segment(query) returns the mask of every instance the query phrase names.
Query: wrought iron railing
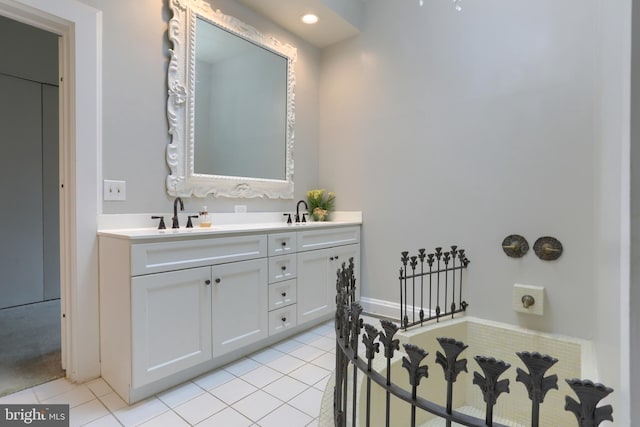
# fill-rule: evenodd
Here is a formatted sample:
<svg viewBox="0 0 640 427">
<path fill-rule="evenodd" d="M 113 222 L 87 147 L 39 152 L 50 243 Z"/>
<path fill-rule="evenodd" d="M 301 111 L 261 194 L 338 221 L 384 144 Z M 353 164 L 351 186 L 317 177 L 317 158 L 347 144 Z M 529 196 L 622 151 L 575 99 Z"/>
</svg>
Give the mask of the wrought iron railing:
<svg viewBox="0 0 640 427">
<path fill-rule="evenodd" d="M 335 325 L 336 335 L 336 363 L 334 393 L 334 422 L 336 427 L 354 426 L 361 425 L 368 427 L 372 424 L 371 413 L 372 409 L 371 392 L 374 387 L 380 387 L 386 393 L 384 426 L 405 427 L 392 420 L 391 396 L 406 402 L 410 407 L 410 426 L 415 427 L 417 422 L 416 411 L 425 411 L 445 420 L 447 427 L 455 423 L 471 427 L 504 426 L 493 421 L 493 410 L 500 395 L 509 392 L 509 379 L 500 379 L 501 375 L 510 368 L 509 364 L 491 357 L 477 356 L 473 357 L 483 372 L 474 372 L 473 383 L 479 387 L 486 404 L 484 420 L 453 410 L 453 385 L 461 372 L 467 372 L 467 360 L 459 357 L 467 347 L 464 343 L 451 338 L 437 338 L 442 350 L 436 353 L 436 362 L 442 367 L 447 387 L 444 407 L 417 395 L 417 389 L 422 378 L 428 377 L 429 367 L 421 364 L 428 353 L 420 347 L 410 344 L 403 345 L 406 356 L 402 357 L 402 366 L 407 371 L 410 390 L 405 389 L 393 381 L 391 365 L 395 352 L 400 350 L 399 340 L 394 337 L 399 328 L 394 322 L 381 320 L 381 331 L 363 322 L 361 305 L 354 301 L 356 285 L 352 258 L 348 265 L 343 264 L 342 269 L 338 270 Z M 559 360 L 550 356 L 526 352 L 516 353 L 528 371 L 518 368 L 516 380 L 526 387 L 531 404 L 531 427 L 538 427 L 540 407 L 547 392 L 552 389 L 558 389 L 558 377 L 554 375 L 545 376 L 547 370 Z M 613 421 L 611 405 L 597 407 L 598 403 L 614 390 L 588 380 L 568 379 L 567 383 L 578 397 L 579 402 L 566 395 L 564 408 L 576 416 L 578 427 L 595 427 L 605 420 Z M 373 362 L 382 345 L 386 365 L 385 376 L 373 368 Z M 364 354 L 359 354 L 358 346 L 360 338 L 364 346 Z M 359 389 L 358 375 L 366 377 Z M 359 405 L 359 399 L 365 399 L 363 406 Z"/>
<path fill-rule="evenodd" d="M 463 299 L 463 274 L 470 262 L 466 255 L 464 249 L 460 249 L 456 246 L 451 246 L 451 251 L 443 251 L 441 247 L 436 247 L 434 253 L 427 254 L 425 249 L 418 249 L 418 255 L 410 256 L 408 251 L 401 252 L 401 259 L 402 265 L 399 272 L 400 290 L 400 318 L 401 326 L 405 329 L 434 319 L 438 321 L 443 317 L 452 316 L 465 311 L 468 305 Z"/>
</svg>

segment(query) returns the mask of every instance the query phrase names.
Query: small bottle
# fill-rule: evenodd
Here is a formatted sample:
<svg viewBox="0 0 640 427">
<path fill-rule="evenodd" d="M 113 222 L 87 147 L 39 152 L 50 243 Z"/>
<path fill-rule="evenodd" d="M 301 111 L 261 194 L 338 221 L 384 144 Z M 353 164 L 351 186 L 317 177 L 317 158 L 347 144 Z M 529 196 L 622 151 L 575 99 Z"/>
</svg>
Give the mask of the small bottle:
<svg viewBox="0 0 640 427">
<path fill-rule="evenodd" d="M 210 227 L 212 223 L 211 218 L 207 210 L 207 206 L 203 206 L 203 210 L 199 213 L 199 225 L 204 228 L 206 227 Z"/>
</svg>

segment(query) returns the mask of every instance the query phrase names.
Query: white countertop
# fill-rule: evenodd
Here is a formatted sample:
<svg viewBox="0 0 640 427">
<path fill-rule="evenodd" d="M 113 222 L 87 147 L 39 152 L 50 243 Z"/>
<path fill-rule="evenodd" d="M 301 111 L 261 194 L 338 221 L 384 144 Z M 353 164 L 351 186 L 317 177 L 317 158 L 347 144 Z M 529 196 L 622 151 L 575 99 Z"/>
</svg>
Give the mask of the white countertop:
<svg viewBox="0 0 640 427">
<path fill-rule="evenodd" d="M 239 233 L 300 231 L 340 226 L 357 225 L 362 225 L 362 217 L 360 212 L 337 212 L 331 214 L 335 219 L 330 221 L 297 223 L 287 224 L 284 220 L 279 222 L 271 221 L 260 222 L 259 220 L 270 219 L 275 216 L 265 214 L 255 215 L 245 215 L 230 214 L 224 216 L 212 214 L 213 225 L 209 227 L 201 227 L 196 223 L 193 228 L 185 228 L 186 220 L 182 221 L 179 229 L 171 229 L 171 216 L 164 218 L 168 228 L 159 231 L 157 227 L 139 226 L 141 221 L 147 222 L 151 215 L 141 214 L 138 219 L 131 215 L 124 215 L 120 218 L 116 215 L 104 215 L 98 220 L 99 226 L 98 235 L 134 240 L 151 239 L 182 238 L 205 236 L 225 235 Z M 237 221 L 233 222 L 234 216 Z"/>
</svg>

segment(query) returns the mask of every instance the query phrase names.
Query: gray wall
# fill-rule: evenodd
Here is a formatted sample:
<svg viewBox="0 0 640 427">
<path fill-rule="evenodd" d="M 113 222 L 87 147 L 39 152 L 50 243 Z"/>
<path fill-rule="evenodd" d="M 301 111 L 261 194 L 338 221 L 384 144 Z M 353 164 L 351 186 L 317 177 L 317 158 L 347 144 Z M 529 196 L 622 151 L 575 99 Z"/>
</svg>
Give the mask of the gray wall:
<svg viewBox="0 0 640 427">
<path fill-rule="evenodd" d="M 60 298 L 60 281 L 58 175 L 58 39 L 56 35 L 21 24 L 0 16 L 0 39 L 18 41 L 7 46 L 5 60 L 0 63 L 0 91 L 3 95 L 0 104 L 0 128 L 2 132 L 0 139 L 4 165 L 0 172 L 0 179 L 5 185 L 3 208 L 0 212 L 0 259 L 0 308 Z"/>
<path fill-rule="evenodd" d="M 103 213 L 145 213 L 170 211 L 172 200 L 166 193 L 165 179 L 169 171 L 165 158 L 165 150 L 168 142 L 166 110 L 168 49 L 167 26 L 171 14 L 166 0 L 80 0 L 85 3 L 103 11 L 103 140 L 102 161 L 104 178 L 127 181 L 127 202 L 104 202 Z M 317 151 L 319 110 L 318 101 L 320 51 L 232 0 L 215 1 L 215 8 L 242 20 L 265 34 L 272 35 L 282 42 L 296 46 L 298 50 L 296 77 L 295 200 L 242 199 L 238 200 L 219 198 L 185 200 L 185 211 L 198 211 L 204 204 L 213 212 L 232 212 L 235 204 L 246 204 L 249 211 L 282 211 L 295 209 L 295 201 L 304 197 L 307 190 L 318 185 Z"/>
</svg>

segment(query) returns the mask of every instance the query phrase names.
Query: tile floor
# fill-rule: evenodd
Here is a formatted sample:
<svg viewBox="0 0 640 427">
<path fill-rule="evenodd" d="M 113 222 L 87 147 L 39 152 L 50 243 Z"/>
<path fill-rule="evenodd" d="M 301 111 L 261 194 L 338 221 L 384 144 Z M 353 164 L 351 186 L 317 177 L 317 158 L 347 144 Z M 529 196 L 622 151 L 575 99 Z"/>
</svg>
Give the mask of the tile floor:
<svg viewBox="0 0 640 427">
<path fill-rule="evenodd" d="M 271 427 L 284 425 L 291 427 L 318 426 L 322 396 L 335 364 L 335 338 L 333 322 L 328 322 L 305 332 L 154 396 L 129 407 L 101 378 L 82 384 L 74 384 L 65 379 L 56 380 L 0 398 L 0 404 L 21 403 L 68 403 L 70 407 L 70 426 L 108 427 L 115 426 L 165 426 L 169 427 L 192 426 L 240 427 L 247 426 Z"/>
</svg>

